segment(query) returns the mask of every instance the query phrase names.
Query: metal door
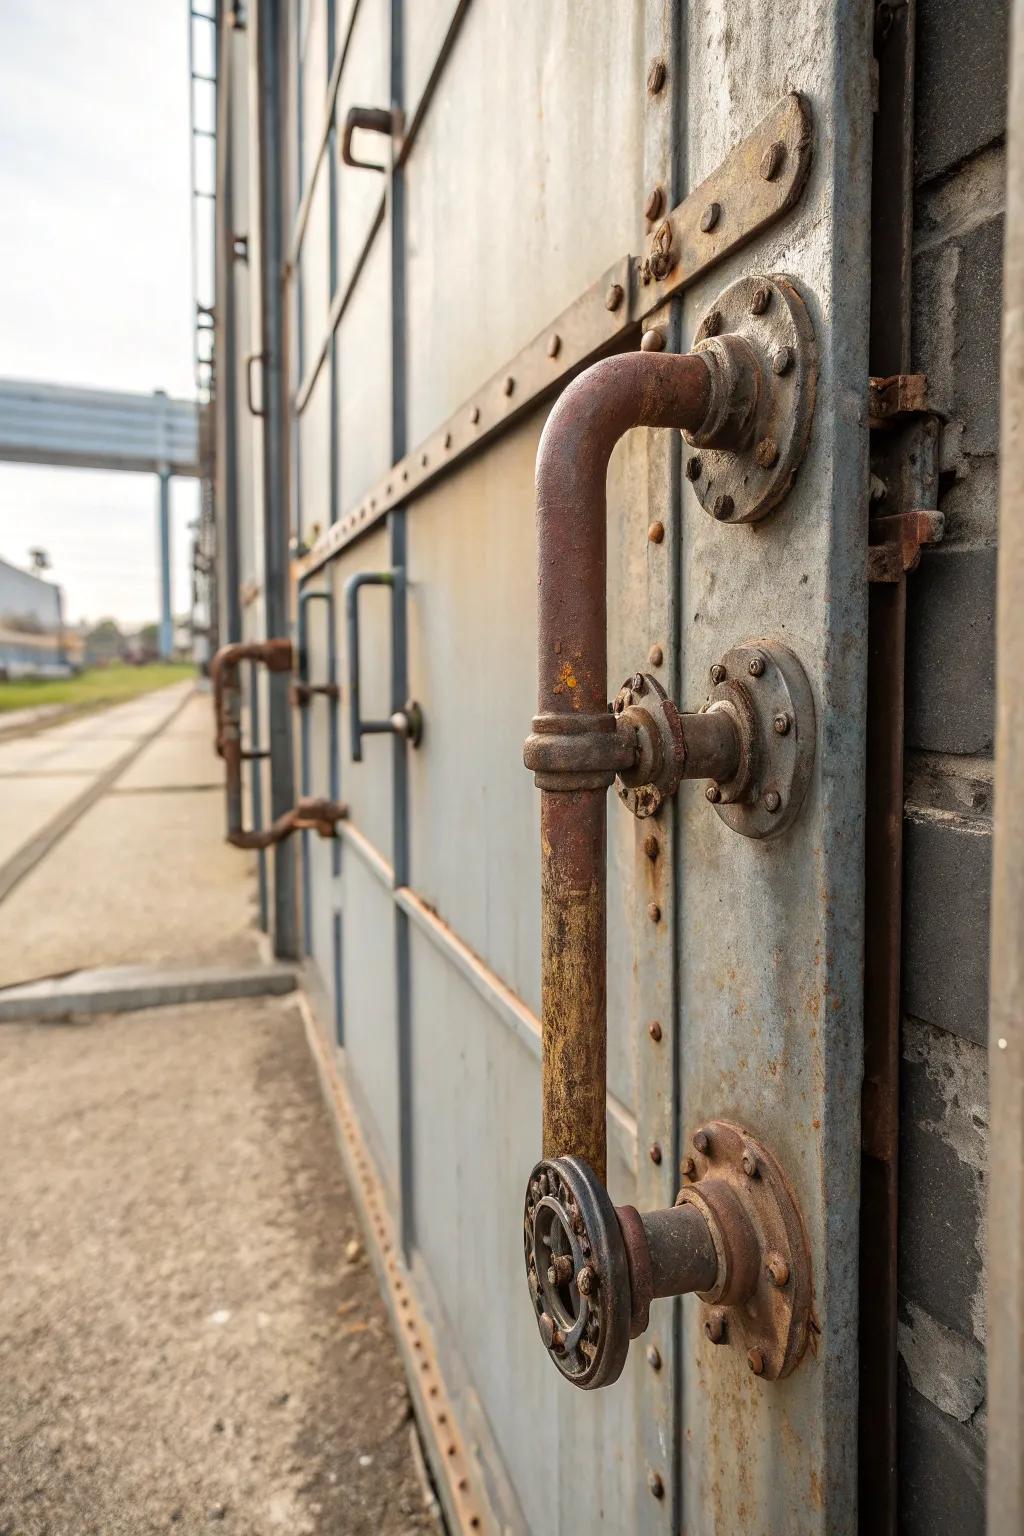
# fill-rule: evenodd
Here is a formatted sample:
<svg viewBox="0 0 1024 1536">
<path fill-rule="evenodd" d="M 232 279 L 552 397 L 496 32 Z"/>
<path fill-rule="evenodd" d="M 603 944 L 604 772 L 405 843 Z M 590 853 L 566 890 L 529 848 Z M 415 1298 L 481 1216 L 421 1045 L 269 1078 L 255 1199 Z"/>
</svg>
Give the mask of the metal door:
<svg viewBox="0 0 1024 1536">
<path fill-rule="evenodd" d="M 452 1521 L 472 1529 L 840 1533 L 856 1528 L 857 1290 L 866 626 L 868 230 L 872 8 L 866 4 L 643 3 L 467 0 L 295 0 L 281 12 L 289 48 L 292 181 L 289 280 L 292 511 L 307 679 L 340 678 L 342 705 L 311 699 L 303 735 L 302 792 L 335 796 L 333 750 L 349 812 L 337 850 L 306 840 L 306 940 L 326 1002 L 323 1024 L 385 1193 L 380 1242 L 400 1330 L 411 1292 L 431 1331 L 457 1437 L 435 1424 L 434 1470 Z M 523 1273 L 523 1192 L 541 1146 L 541 801 L 521 756 L 535 701 L 538 620 L 534 466 L 550 405 L 574 376 L 603 354 L 689 351 L 733 283 L 779 277 L 803 300 L 818 362 L 810 438 L 788 494 L 759 522 L 707 515 L 693 453 L 677 430 L 639 428 L 623 437 L 609 464 L 607 508 L 608 699 L 634 673 L 651 675 L 682 709 L 700 709 L 716 685 L 709 672 L 740 643 L 775 636 L 799 658 L 813 695 L 813 767 L 799 812 L 778 838 L 738 836 L 700 785 L 685 785 L 640 820 L 608 796 L 608 1187 L 617 1205 L 670 1210 L 692 1162 L 691 1138 L 716 1121 L 742 1126 L 783 1168 L 804 1225 L 812 1293 L 804 1354 L 786 1379 L 770 1380 L 694 1297 L 658 1300 L 618 1382 L 598 1392 L 575 1391 L 547 1358 Z M 358 590 L 359 710 L 389 728 L 365 737 L 357 762 L 351 725 L 353 577 L 387 576 Z"/>
</svg>

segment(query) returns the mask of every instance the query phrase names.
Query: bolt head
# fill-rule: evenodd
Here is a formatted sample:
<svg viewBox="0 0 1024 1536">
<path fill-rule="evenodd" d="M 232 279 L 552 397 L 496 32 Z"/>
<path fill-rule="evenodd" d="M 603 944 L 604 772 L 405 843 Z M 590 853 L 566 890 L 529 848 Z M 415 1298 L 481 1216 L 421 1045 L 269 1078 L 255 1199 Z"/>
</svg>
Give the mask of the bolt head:
<svg viewBox="0 0 1024 1536">
<path fill-rule="evenodd" d="M 758 677 L 762 676 L 765 670 L 765 663 L 763 658 L 759 656 L 754 656 L 748 664 L 748 672 L 753 677 Z"/>
<path fill-rule="evenodd" d="M 762 157 L 759 168 L 761 178 L 767 181 L 773 180 L 778 174 L 785 158 L 786 150 L 785 143 L 776 140 L 767 147 Z"/>
<path fill-rule="evenodd" d="M 663 1034 L 661 1023 L 657 1021 L 652 1021 L 648 1028 L 648 1033 L 651 1039 L 656 1043 L 661 1041 Z"/>
<path fill-rule="evenodd" d="M 479 407 L 474 405 L 470 412 L 470 421 L 475 424 L 479 422 L 480 418 L 480 411 Z"/>
<path fill-rule="evenodd" d="M 775 716 L 773 720 L 773 729 L 775 733 L 780 736 L 787 735 L 791 727 L 791 717 L 786 713 L 780 713 Z"/>
<path fill-rule="evenodd" d="M 710 1312 L 705 1319 L 704 1324 L 705 1335 L 712 1344 L 719 1344 L 725 1341 L 725 1317 L 721 1310 L 716 1309 Z"/>
<path fill-rule="evenodd" d="M 590 1296 L 595 1288 L 596 1276 L 591 1266 L 585 1265 L 579 1271 L 576 1277 L 577 1288 L 582 1296 Z"/>
<path fill-rule="evenodd" d="M 712 683 L 717 685 L 721 683 L 726 679 L 727 673 L 725 666 L 720 663 L 715 663 L 710 670 L 710 675 Z"/>
<path fill-rule="evenodd" d="M 717 784 L 711 783 L 705 788 L 705 797 L 708 802 L 712 804 L 717 804 L 721 799 L 721 790 Z"/>
<path fill-rule="evenodd" d="M 649 653 L 649 662 L 656 667 L 660 667 L 663 662 L 663 650 L 660 645 L 656 644 L 651 646 Z"/>
<path fill-rule="evenodd" d="M 648 352 L 662 352 L 665 347 L 665 339 L 663 333 L 656 328 L 644 331 L 641 341 L 641 350 Z"/>
<path fill-rule="evenodd" d="M 444 446 L 447 450 L 451 447 L 452 441 L 452 436 L 451 432 L 446 432 L 444 439 Z"/>
<path fill-rule="evenodd" d="M 605 308 L 613 312 L 618 309 L 622 302 L 624 295 L 623 287 L 620 284 L 616 283 L 609 286 L 605 296 Z"/>
<path fill-rule="evenodd" d="M 773 372 L 779 376 L 784 375 L 792 365 L 794 360 L 794 352 L 792 346 L 784 345 L 775 352 L 772 359 Z"/>
<path fill-rule="evenodd" d="M 767 790 L 763 796 L 763 803 L 766 810 L 770 813 L 774 814 L 781 808 L 781 796 L 777 790 Z"/>
<path fill-rule="evenodd" d="M 750 303 L 750 312 L 756 316 L 764 314 L 768 307 L 771 299 L 771 289 L 765 285 L 759 285 L 753 292 Z"/>
<path fill-rule="evenodd" d="M 553 359 L 557 357 L 561 349 L 562 344 L 560 335 L 554 332 L 549 338 L 547 346 L 547 353 L 548 357 Z"/>
<path fill-rule="evenodd" d="M 644 212 L 647 219 L 652 221 L 657 218 L 664 205 L 664 192 L 660 186 L 655 186 L 649 193 L 645 201 Z"/>
<path fill-rule="evenodd" d="M 731 517 L 735 509 L 734 498 L 727 494 L 721 494 L 715 498 L 712 509 L 712 514 L 716 520 L 726 520 Z"/>
<path fill-rule="evenodd" d="M 767 1276 L 773 1286 L 781 1288 L 787 1284 L 789 1277 L 789 1267 L 784 1257 L 777 1252 L 772 1251 L 766 1258 L 764 1267 Z"/>
<path fill-rule="evenodd" d="M 759 1172 L 759 1164 L 756 1155 L 751 1149 L 748 1148 L 743 1151 L 741 1159 L 741 1165 L 745 1174 L 752 1179 L 757 1176 Z"/>
<path fill-rule="evenodd" d="M 770 437 L 766 437 L 758 442 L 755 451 L 756 461 L 761 468 L 767 469 L 773 467 L 778 461 L 779 451 L 775 440 Z"/>
<path fill-rule="evenodd" d="M 748 1353 L 747 1357 L 749 1368 L 757 1376 L 761 1376 L 765 1368 L 765 1363 L 763 1353 L 758 1348 L 752 1348 Z"/>
<path fill-rule="evenodd" d="M 652 1345 L 647 1348 L 646 1355 L 647 1361 L 653 1370 L 657 1371 L 661 1369 L 662 1364 L 662 1360 L 660 1352 L 656 1346 Z"/>
<path fill-rule="evenodd" d="M 685 469 L 686 478 L 692 482 L 696 481 L 700 477 L 702 470 L 702 462 L 699 455 L 692 455 L 687 458 Z"/>
<path fill-rule="evenodd" d="M 663 542 L 665 530 L 664 525 L 659 519 L 650 524 L 648 531 L 648 541 L 657 545 Z"/>
<path fill-rule="evenodd" d="M 695 1177 L 696 1169 L 695 1159 L 688 1155 L 682 1159 L 680 1166 L 682 1176 L 687 1179 L 691 1180 Z"/>
<path fill-rule="evenodd" d="M 559 1333 L 553 1318 L 545 1312 L 539 1316 L 539 1328 L 544 1346 L 550 1350 L 555 1348 Z"/>
<path fill-rule="evenodd" d="M 715 228 L 719 221 L 721 213 L 720 203 L 712 201 L 703 209 L 700 220 L 700 228 L 702 232 L 709 233 Z"/>
<path fill-rule="evenodd" d="M 710 1148 L 710 1139 L 706 1131 L 702 1130 L 698 1130 L 694 1135 L 692 1139 L 693 1145 L 696 1151 L 703 1155 L 708 1155 Z"/>
<path fill-rule="evenodd" d="M 648 1486 L 649 1490 L 654 1497 L 659 1500 L 663 1499 L 665 1491 L 663 1481 L 661 1477 L 657 1472 L 652 1470 L 648 1476 Z"/>
<path fill-rule="evenodd" d="M 649 1149 L 649 1157 L 653 1164 L 660 1165 L 662 1161 L 662 1150 L 659 1144 L 655 1143 Z"/>
<path fill-rule="evenodd" d="M 657 95 L 663 89 L 667 76 L 667 68 L 663 60 L 657 59 L 651 63 L 647 78 L 647 89 L 650 95 Z"/>
<path fill-rule="evenodd" d="M 672 261 L 669 253 L 659 250 L 651 257 L 651 272 L 655 279 L 659 281 L 665 278 L 671 269 Z"/>
<path fill-rule="evenodd" d="M 503 384 L 503 392 L 507 398 L 514 392 L 515 384 L 515 379 L 510 375 L 505 377 Z"/>
<path fill-rule="evenodd" d="M 713 337 L 720 333 L 724 321 L 720 310 L 714 309 L 706 316 L 700 328 L 700 337 Z"/>
</svg>

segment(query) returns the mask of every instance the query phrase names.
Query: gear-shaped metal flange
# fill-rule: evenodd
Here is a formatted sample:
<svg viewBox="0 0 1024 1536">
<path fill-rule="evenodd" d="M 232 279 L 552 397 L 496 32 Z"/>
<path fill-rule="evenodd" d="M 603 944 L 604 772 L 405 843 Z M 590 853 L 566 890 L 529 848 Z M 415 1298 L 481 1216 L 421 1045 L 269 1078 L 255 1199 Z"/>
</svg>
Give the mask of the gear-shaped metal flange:
<svg viewBox="0 0 1024 1536">
<path fill-rule="evenodd" d="M 630 1284 L 625 1246 L 615 1210 L 605 1189 L 584 1159 L 569 1156 L 538 1161 L 530 1176 L 525 1203 L 524 1240 L 528 1282 L 542 1340 L 558 1370 L 578 1388 L 594 1389 L 611 1384 L 622 1372 L 630 1340 Z"/>
</svg>

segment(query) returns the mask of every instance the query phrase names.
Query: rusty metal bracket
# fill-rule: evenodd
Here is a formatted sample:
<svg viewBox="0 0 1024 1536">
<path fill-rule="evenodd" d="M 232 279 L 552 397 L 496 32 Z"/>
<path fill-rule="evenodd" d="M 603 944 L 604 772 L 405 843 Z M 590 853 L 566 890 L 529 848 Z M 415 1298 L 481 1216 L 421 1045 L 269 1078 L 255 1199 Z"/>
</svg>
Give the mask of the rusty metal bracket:
<svg viewBox="0 0 1024 1536">
<path fill-rule="evenodd" d="M 897 374 L 885 378 L 873 377 L 869 378 L 868 401 L 869 429 L 874 429 L 896 425 L 909 417 L 930 413 L 927 376 L 923 374 Z"/>
<path fill-rule="evenodd" d="M 624 254 L 429 435 L 414 447 L 333 524 L 297 564 L 296 576 L 302 580 L 383 519 L 389 509 L 407 501 L 534 408 L 540 400 L 562 388 L 576 373 L 614 346 L 639 341 L 643 319 L 696 282 L 792 209 L 804 191 L 811 160 L 813 134 L 810 103 L 793 91 L 782 98 L 757 127 L 731 151 L 716 170 L 658 223 L 646 255 Z"/>
<path fill-rule="evenodd" d="M 397 114 L 390 109 L 353 106 L 348 110 L 344 125 L 340 153 L 341 163 L 351 168 L 367 169 L 382 173 L 386 171 L 386 165 L 362 160 L 353 155 L 351 146 L 353 134 L 358 130 L 372 132 L 390 136 L 396 131 L 399 119 Z"/>
<path fill-rule="evenodd" d="M 944 531 L 944 515 L 937 510 L 919 509 L 871 519 L 869 523 L 869 545 L 867 555 L 867 574 L 869 582 L 896 583 L 919 566 L 923 547 L 940 542 Z"/>
</svg>

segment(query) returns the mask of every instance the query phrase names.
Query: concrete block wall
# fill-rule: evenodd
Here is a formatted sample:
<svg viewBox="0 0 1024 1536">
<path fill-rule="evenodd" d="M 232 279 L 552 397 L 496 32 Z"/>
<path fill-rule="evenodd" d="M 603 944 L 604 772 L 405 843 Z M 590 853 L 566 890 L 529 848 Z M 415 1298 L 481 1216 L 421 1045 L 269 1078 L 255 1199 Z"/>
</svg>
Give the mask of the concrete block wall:
<svg viewBox="0 0 1024 1536">
<path fill-rule="evenodd" d="M 1006 0 L 917 0 L 912 367 L 929 375 L 932 399 L 948 419 L 943 431 L 940 504 L 947 522 L 944 545 L 926 553 L 908 591 L 900 1234 L 900 1529 L 915 1536 L 982 1536 L 984 1529 L 985 1382 L 985 1198 L 988 1119 L 986 1061 L 994 700 L 994 642 L 1007 28 Z"/>
</svg>

